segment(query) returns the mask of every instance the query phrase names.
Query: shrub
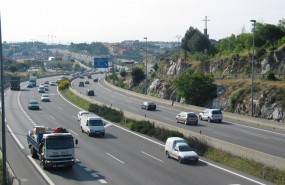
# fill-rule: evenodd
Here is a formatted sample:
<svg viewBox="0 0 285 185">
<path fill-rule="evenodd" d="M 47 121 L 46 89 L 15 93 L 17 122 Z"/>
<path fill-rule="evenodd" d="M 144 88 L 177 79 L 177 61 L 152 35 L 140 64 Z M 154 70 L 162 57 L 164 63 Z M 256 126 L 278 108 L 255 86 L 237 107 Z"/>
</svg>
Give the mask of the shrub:
<svg viewBox="0 0 285 185">
<path fill-rule="evenodd" d="M 69 88 L 70 84 L 70 80 L 66 78 L 65 78 L 61 80 L 58 85 L 59 90 L 63 90 Z"/>
<path fill-rule="evenodd" d="M 247 88 L 243 87 L 238 89 L 234 91 L 233 91 L 229 97 L 230 101 L 230 107 L 233 112 L 235 108 L 235 107 L 238 101 L 239 103 L 240 99 L 241 98 L 243 93 L 244 93 L 246 89 Z"/>
<path fill-rule="evenodd" d="M 105 105 L 101 106 L 96 104 L 90 104 L 88 110 L 88 111 L 98 115 L 98 116 L 103 117 L 108 120 L 114 122 L 120 122 L 122 121 L 124 116 L 122 111 L 120 111 L 110 108 L 112 107 L 108 107 Z"/>
<path fill-rule="evenodd" d="M 274 81 L 276 81 L 278 79 L 274 76 L 276 75 L 272 72 L 268 72 L 267 75 L 267 80 Z"/>
</svg>

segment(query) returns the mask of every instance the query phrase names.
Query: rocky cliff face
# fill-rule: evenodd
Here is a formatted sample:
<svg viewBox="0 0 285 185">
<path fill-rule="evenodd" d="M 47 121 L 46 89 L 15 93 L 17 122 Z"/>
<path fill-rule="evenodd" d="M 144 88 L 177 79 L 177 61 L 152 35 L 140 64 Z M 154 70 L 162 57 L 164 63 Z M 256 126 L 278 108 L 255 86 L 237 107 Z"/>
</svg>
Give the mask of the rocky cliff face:
<svg viewBox="0 0 285 185">
<path fill-rule="evenodd" d="M 180 58 L 174 60 L 170 60 L 164 65 L 162 70 L 166 76 L 170 76 L 169 80 L 154 79 L 148 89 L 148 94 L 156 95 L 157 97 L 181 101 L 175 97 L 176 92 L 175 89 L 171 83 L 171 80 L 174 76 L 183 72 L 190 68 L 194 70 L 201 70 L 214 74 L 251 74 L 251 56 L 243 56 L 235 55 L 227 58 L 219 58 L 208 61 L 201 62 L 200 66 L 192 67 L 191 63 Z M 282 87 L 272 86 L 272 88 L 266 88 L 260 87 L 255 91 L 254 98 L 254 116 L 257 117 L 283 122 L 285 121 L 285 91 Z M 240 88 L 240 86 L 236 84 L 232 84 L 232 86 L 222 87 L 224 86 L 218 86 L 217 93 L 217 98 L 209 102 L 205 107 L 212 108 L 218 108 L 225 111 L 229 111 L 240 114 L 247 115 L 251 115 L 251 102 L 249 86 L 244 86 L 248 89 L 239 102 L 237 102 L 233 110 L 231 110 L 230 105 L 229 90 L 233 91 L 234 90 Z M 273 51 L 261 54 L 261 56 L 254 61 L 255 74 L 266 74 L 269 70 L 277 74 L 284 74 L 285 68 L 285 46 Z M 233 76 L 234 79 L 237 76 Z"/>
</svg>

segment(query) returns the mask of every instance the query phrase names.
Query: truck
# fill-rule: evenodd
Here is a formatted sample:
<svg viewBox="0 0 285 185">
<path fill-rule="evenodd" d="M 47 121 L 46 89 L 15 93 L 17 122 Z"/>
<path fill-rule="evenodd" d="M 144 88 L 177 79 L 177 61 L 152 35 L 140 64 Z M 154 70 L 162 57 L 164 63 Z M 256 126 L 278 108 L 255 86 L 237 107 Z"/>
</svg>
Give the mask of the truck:
<svg viewBox="0 0 285 185">
<path fill-rule="evenodd" d="M 40 160 L 40 163 L 43 167 L 43 169 L 54 168 L 61 167 L 72 168 L 75 162 L 75 157 L 74 145 L 79 143 L 78 142 L 77 138 L 74 142 L 74 137 L 64 128 L 60 127 L 54 128 L 50 128 L 40 125 L 34 125 L 33 131 L 28 131 L 27 140 L 28 146 L 29 146 L 32 157 Z"/>
<path fill-rule="evenodd" d="M 32 86 L 36 86 L 37 82 L 37 76 L 30 76 L 29 81 L 30 82 L 34 85 Z"/>
<path fill-rule="evenodd" d="M 11 77 L 10 82 L 10 89 L 13 90 L 20 90 L 20 77 Z"/>
</svg>

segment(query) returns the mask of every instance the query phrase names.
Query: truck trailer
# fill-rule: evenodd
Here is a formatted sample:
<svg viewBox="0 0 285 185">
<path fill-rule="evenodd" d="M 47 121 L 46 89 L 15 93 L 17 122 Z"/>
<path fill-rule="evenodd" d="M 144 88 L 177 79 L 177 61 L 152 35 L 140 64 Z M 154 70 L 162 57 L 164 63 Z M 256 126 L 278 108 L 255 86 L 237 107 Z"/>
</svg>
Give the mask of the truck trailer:
<svg viewBox="0 0 285 185">
<path fill-rule="evenodd" d="M 34 129 L 28 132 L 27 139 L 31 154 L 33 158 L 40 159 L 42 165 L 44 169 L 51 168 L 63 167 L 72 168 L 75 162 L 74 139 L 72 135 L 64 128 L 60 127 L 56 128 L 49 128 L 44 126 L 34 125 Z M 78 140 L 75 140 L 75 144 L 78 144 Z"/>
<path fill-rule="evenodd" d="M 10 82 L 10 89 L 13 90 L 20 90 L 20 77 L 11 77 Z"/>
</svg>

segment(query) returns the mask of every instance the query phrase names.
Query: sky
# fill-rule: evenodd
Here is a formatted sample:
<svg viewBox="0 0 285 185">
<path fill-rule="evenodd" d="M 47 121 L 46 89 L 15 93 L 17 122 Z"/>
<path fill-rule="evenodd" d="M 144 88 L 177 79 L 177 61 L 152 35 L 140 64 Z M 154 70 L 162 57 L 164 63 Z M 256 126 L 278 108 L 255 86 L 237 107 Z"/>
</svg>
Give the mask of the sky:
<svg viewBox="0 0 285 185">
<path fill-rule="evenodd" d="M 243 27 L 247 32 L 251 32 L 252 26 L 250 20 L 277 25 L 279 20 L 285 17 L 285 0 L 0 0 L 1 25 L 2 29 L 2 41 L 11 42 L 23 42 L 38 41 L 50 44 L 54 44 L 58 43 L 63 44 L 77 43 L 106 42 L 112 43 L 127 40 L 137 40 L 144 41 L 145 36 L 148 41 L 156 41 L 175 42 L 181 40 L 190 26 L 198 29 L 203 33 L 205 26 L 205 15 L 209 20 L 207 23 L 209 38 L 217 40 L 228 37 L 232 34 L 236 35 L 242 33 Z"/>
</svg>

